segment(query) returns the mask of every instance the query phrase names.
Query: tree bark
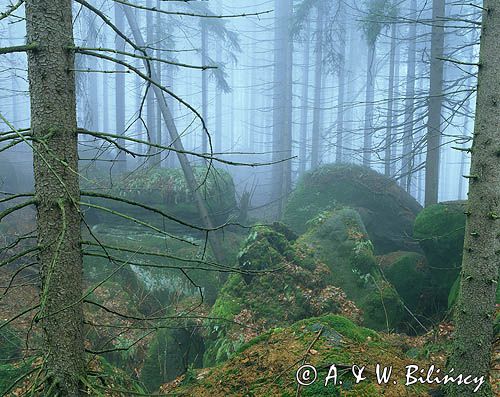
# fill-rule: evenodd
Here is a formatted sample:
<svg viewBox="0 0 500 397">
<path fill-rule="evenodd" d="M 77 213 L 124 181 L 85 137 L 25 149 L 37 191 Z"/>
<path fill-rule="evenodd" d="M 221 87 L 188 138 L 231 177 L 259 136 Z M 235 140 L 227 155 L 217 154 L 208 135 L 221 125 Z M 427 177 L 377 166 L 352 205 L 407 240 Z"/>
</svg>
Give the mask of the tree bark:
<svg viewBox="0 0 500 397">
<path fill-rule="evenodd" d="M 363 152 L 363 166 L 370 167 L 371 163 L 373 131 L 373 120 L 374 98 L 375 69 L 376 49 L 376 42 L 368 43 L 367 71 L 365 101 L 364 129 Z"/>
<path fill-rule="evenodd" d="M 126 69 L 122 66 L 116 63 L 116 71 L 119 72 L 115 74 L 115 129 L 117 134 L 121 135 L 125 133 L 125 74 L 123 73 Z M 116 27 L 123 32 L 124 30 L 124 18 L 122 10 L 118 3 L 115 3 L 114 7 L 115 15 Z M 126 153 L 119 149 L 116 160 L 116 165 L 119 172 L 124 172 L 126 169 Z M 116 36 L 115 43 L 116 49 L 120 51 L 125 51 L 125 42 L 123 38 Z M 118 139 L 118 145 L 125 148 L 126 144 L 124 139 Z M 117 53 L 117 59 L 124 60 L 124 56 Z"/>
<path fill-rule="evenodd" d="M 336 153 L 335 160 L 338 164 L 343 162 L 344 130 L 344 114 L 345 110 L 344 108 L 346 85 L 345 77 L 346 51 L 346 25 L 344 8 L 345 6 L 343 2 L 339 2 L 339 9 L 338 13 L 339 17 L 339 53 L 338 86 L 337 117 Z"/>
<path fill-rule="evenodd" d="M 316 42 L 315 51 L 316 56 L 315 63 L 314 99 L 313 112 L 312 138 L 311 147 L 311 169 L 317 168 L 319 164 L 321 118 L 321 114 L 323 70 L 323 47 L 324 25 L 324 18 L 323 3 L 319 2 L 317 9 Z"/>
<path fill-rule="evenodd" d="M 27 43 L 38 43 L 37 50 L 28 53 L 28 69 L 31 109 L 31 129 L 35 138 L 33 156 L 35 183 L 35 193 L 37 201 L 37 233 L 40 250 L 38 259 L 41 267 L 42 290 L 40 301 L 41 306 L 37 317 L 41 322 L 44 334 L 43 348 L 48 379 L 47 386 L 53 385 L 54 395 L 80 396 L 81 380 L 85 375 L 83 332 L 82 287 L 82 260 L 80 226 L 78 164 L 75 86 L 74 65 L 74 52 L 68 48 L 73 48 L 72 2 L 68 0 L 26 0 Z"/>
<path fill-rule="evenodd" d="M 202 116 L 206 124 L 208 125 L 208 70 L 203 70 L 201 74 L 202 80 Z M 205 67 L 208 63 L 208 34 L 206 21 L 201 18 L 201 62 Z M 202 153 L 207 153 L 208 147 L 208 141 L 206 131 L 202 130 L 201 135 L 202 149 Z"/>
<path fill-rule="evenodd" d="M 388 108 L 386 118 L 386 128 L 385 147 L 384 172 L 386 176 L 391 177 L 391 164 L 393 160 L 392 151 L 393 147 L 393 118 L 394 98 L 395 86 L 394 88 L 395 70 L 395 63 L 397 44 L 397 39 L 396 35 L 397 31 L 397 27 L 394 22 L 391 26 L 391 39 L 390 56 L 389 69 L 388 92 Z"/>
<path fill-rule="evenodd" d="M 403 136 L 403 148 L 401 174 L 401 185 L 408 193 L 410 190 L 411 178 L 412 148 L 413 129 L 415 93 L 416 59 L 416 46 L 417 24 L 415 20 L 417 16 L 417 7 L 416 0 L 412 0 L 410 5 L 411 9 L 411 20 L 415 21 L 410 24 L 408 35 L 409 44 L 408 49 L 405 102 Z"/>
<path fill-rule="evenodd" d="M 222 136 L 223 132 L 222 107 L 222 97 L 223 93 L 221 89 L 216 85 L 215 111 L 215 152 L 222 152 Z M 217 39 L 216 44 L 216 61 L 218 65 L 221 65 L 222 59 L 222 50 L 221 41 Z M 217 13 L 222 15 L 222 0 L 217 0 Z"/>
<path fill-rule="evenodd" d="M 302 72 L 303 82 L 301 98 L 301 119 L 300 123 L 301 127 L 300 131 L 299 154 L 299 175 L 302 175 L 306 171 L 307 157 L 307 139 L 308 133 L 309 111 L 309 79 L 310 57 L 310 19 L 308 16 L 306 23 L 304 41 L 303 63 Z"/>
<path fill-rule="evenodd" d="M 289 25 L 291 17 L 291 2 L 288 0 L 275 0 L 275 8 L 276 12 L 275 25 L 275 38 L 274 81 L 273 106 L 273 161 L 281 161 L 289 155 L 291 142 L 291 99 L 290 90 L 292 65 L 290 64 L 291 54 L 291 41 L 289 33 Z M 275 217 L 280 219 L 284 200 L 288 192 L 290 181 L 289 173 L 291 169 L 288 162 L 280 162 L 272 165 L 272 200 L 276 205 Z"/>
<path fill-rule="evenodd" d="M 453 345 L 453 351 L 450 361 L 450 368 L 454 368 L 454 373 L 470 374 L 474 376 L 484 376 L 487 381 L 490 369 L 491 347 L 493 339 L 493 324 L 495 316 L 495 304 L 500 256 L 500 155 L 500 113 L 498 108 L 500 101 L 500 42 L 498 38 L 500 34 L 500 7 L 497 1 L 485 0 L 481 38 L 475 125 L 472 149 L 472 160 L 464 247 L 459 298 L 455 311 L 456 328 Z M 452 385 L 448 392 L 448 396 L 491 396 L 492 392 L 489 385 L 484 385 L 477 393 L 473 394 L 473 387 Z"/>
<path fill-rule="evenodd" d="M 156 13 L 155 24 L 155 32 L 156 44 L 155 44 L 157 48 L 156 53 L 156 57 L 161 60 L 164 56 L 162 50 L 163 44 L 162 29 L 163 25 L 162 20 L 162 13 Z M 162 135 L 162 122 L 161 111 L 158 105 L 155 110 L 156 122 L 155 132 L 156 134 L 156 143 L 161 146 L 163 142 Z M 162 69 L 164 65 L 162 62 L 156 62 L 158 82 L 162 85 Z M 157 165 L 161 168 L 162 162 L 161 155 L 158 155 L 156 161 L 157 159 Z M 161 0 L 156 0 L 156 8 L 159 9 L 161 8 Z"/>
<path fill-rule="evenodd" d="M 429 206 L 438 202 L 439 184 L 439 174 L 441 131 L 441 116 L 443 88 L 443 62 L 444 32 L 445 0 L 433 0 L 432 17 L 433 22 L 431 36 L 431 61 L 429 101 L 427 131 L 427 146 L 425 182 L 425 206 Z"/>
</svg>

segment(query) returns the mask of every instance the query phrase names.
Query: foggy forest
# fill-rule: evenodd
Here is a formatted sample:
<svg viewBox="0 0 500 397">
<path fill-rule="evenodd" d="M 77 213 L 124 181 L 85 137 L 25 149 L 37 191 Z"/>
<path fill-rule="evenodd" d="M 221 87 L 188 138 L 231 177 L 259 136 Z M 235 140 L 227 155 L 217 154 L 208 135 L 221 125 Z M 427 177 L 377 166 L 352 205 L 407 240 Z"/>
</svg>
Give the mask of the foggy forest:
<svg viewBox="0 0 500 397">
<path fill-rule="evenodd" d="M 133 0 L 0 0 L 0 396 L 353 396 L 500 396 L 500 46 L 500 0 Z"/>
</svg>

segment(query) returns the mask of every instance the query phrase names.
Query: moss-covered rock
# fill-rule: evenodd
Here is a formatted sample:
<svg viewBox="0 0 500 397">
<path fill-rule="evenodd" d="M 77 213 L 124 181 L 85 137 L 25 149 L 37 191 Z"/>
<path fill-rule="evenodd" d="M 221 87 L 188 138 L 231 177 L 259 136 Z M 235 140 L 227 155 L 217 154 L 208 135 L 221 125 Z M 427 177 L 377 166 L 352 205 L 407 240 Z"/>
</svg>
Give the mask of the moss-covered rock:
<svg viewBox="0 0 500 397">
<path fill-rule="evenodd" d="M 411 250 L 419 249 L 409 237 L 412 233 L 414 220 L 421 207 L 414 198 L 398 186 L 396 182 L 370 169 L 354 165 L 342 165 L 334 164 L 321 167 L 304 175 L 299 181 L 287 204 L 284 215 L 284 222 L 290 225 L 295 232 L 302 233 L 306 231 L 308 221 L 318 216 L 322 211 L 335 209 L 341 206 L 348 206 L 357 210 L 378 253 L 385 253 L 400 250 Z"/>
<path fill-rule="evenodd" d="M 297 394 L 296 370 L 304 363 L 314 365 L 318 370 L 318 379 L 312 385 L 300 387 L 300 395 L 313 397 L 330 396 L 365 397 L 392 396 L 427 396 L 434 386 L 418 384 L 405 386 L 406 366 L 411 364 L 426 368 L 431 364 L 427 361 L 407 356 L 408 349 L 402 349 L 402 344 L 366 328 L 358 326 L 346 318 L 335 315 L 327 315 L 322 317 L 305 319 L 285 328 L 275 328 L 253 339 L 228 361 L 222 365 L 209 369 L 204 369 L 190 374 L 162 387 L 160 392 L 184 396 L 283 396 L 292 397 Z M 375 376 L 376 364 L 392 368 L 391 381 L 386 385 L 378 385 Z M 351 371 L 353 365 L 364 366 L 366 379 L 362 382 L 356 383 Z M 338 383 L 334 385 L 332 379 L 325 388 L 325 379 L 332 364 L 336 365 L 338 372 Z"/>
<path fill-rule="evenodd" d="M 175 307 L 170 314 L 180 317 L 173 324 L 158 331 L 149 345 L 139 378 L 151 392 L 158 390 L 159 386 L 176 378 L 192 368 L 201 368 L 205 346 L 203 338 L 202 323 L 208 312 L 207 306 L 188 298 Z M 182 318 L 185 313 L 189 313 L 190 317 Z"/>
<path fill-rule="evenodd" d="M 163 168 L 148 168 L 134 172 L 112 176 L 102 173 L 87 175 L 81 180 L 84 190 L 96 190 L 157 208 L 185 222 L 201 226 L 203 225 L 194 197 L 187 187 L 183 173 L 181 169 Z M 213 168 L 208 171 L 206 167 L 194 167 L 194 172 L 196 180 L 199 185 L 199 191 L 205 200 L 210 216 L 215 224 L 224 224 L 236 207 L 235 186 L 229 173 L 223 170 Z M 179 224 L 164 218 L 159 215 L 139 207 L 111 200 L 97 199 L 92 199 L 91 202 L 100 205 L 106 204 L 106 206 L 116 211 L 145 220 L 157 226 L 169 229 L 183 229 Z M 97 222 L 116 223 L 123 223 L 127 221 L 115 215 L 93 209 L 87 211 L 86 216 Z"/>
<path fill-rule="evenodd" d="M 413 237 L 418 240 L 428 260 L 435 294 L 440 302 L 441 306 L 446 307 L 449 292 L 459 273 L 461 267 L 463 246 L 465 230 L 465 202 L 461 201 L 451 202 L 441 203 L 427 207 L 418 215 L 415 222 Z"/>
<path fill-rule="evenodd" d="M 403 303 L 396 289 L 389 283 L 379 276 L 374 276 L 370 275 L 370 284 L 368 284 L 367 294 L 362 298 L 359 304 L 363 311 L 364 317 L 363 325 L 374 329 L 390 331 L 396 328 L 400 328 L 405 317 L 405 313 Z"/>
<path fill-rule="evenodd" d="M 297 239 L 297 245 L 307 247 L 313 252 L 316 258 L 328 265 L 331 272 L 330 282 L 344 291 L 349 299 L 353 300 L 363 312 L 364 323 L 377 330 L 397 328 L 404 318 L 404 310 L 398 294 L 394 288 L 381 277 L 372 245 L 358 212 L 350 208 L 340 208 L 330 212 L 322 212 L 309 223 L 309 230 Z"/>
<path fill-rule="evenodd" d="M 386 279 L 392 284 L 407 307 L 411 310 L 420 314 L 424 314 L 431 303 L 432 289 L 430 276 L 426 258 L 421 253 L 398 251 L 378 258 L 381 270 Z"/>
<path fill-rule="evenodd" d="M 210 317 L 218 319 L 209 323 L 209 333 L 204 362 L 206 366 L 225 360 L 244 343 L 259 333 L 273 327 L 289 324 L 300 319 L 325 313 L 343 313 L 355 319 L 360 317 L 359 311 L 352 302 L 348 301 L 341 290 L 330 285 L 331 273 L 326 265 L 313 258 L 312 252 L 305 246 L 295 244 L 293 234 L 286 232 L 283 225 L 277 223 L 272 227 L 259 226 L 253 229 L 246 241 L 239 257 L 239 262 L 243 273 L 230 276 L 221 291 L 210 313 Z"/>
</svg>

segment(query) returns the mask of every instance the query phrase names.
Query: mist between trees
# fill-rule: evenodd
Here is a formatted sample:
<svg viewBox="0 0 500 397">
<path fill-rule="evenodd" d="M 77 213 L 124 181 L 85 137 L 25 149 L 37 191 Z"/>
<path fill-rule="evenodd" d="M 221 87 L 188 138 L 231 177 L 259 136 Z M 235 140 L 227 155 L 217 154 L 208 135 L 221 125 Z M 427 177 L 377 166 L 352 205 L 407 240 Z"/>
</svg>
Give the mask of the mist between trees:
<svg viewBox="0 0 500 397">
<path fill-rule="evenodd" d="M 1 313 L 0 346 L 0 392 L 15 395 L 150 395 L 157 392 L 204 393 L 213 382 L 209 375 L 203 388 L 196 389 L 205 368 L 225 365 L 252 339 L 315 316 L 340 315 L 385 335 L 397 331 L 417 339 L 451 324 L 455 338 L 438 346 L 448 366 L 491 379 L 477 395 L 494 395 L 498 374 L 491 370 L 498 272 L 499 154 L 498 75 L 498 5 L 496 1 L 398 0 L 267 0 L 253 4 L 239 0 L 184 1 L 162 0 L 2 0 L 0 11 L 0 302 Z M 341 327 L 337 321 L 323 319 L 320 332 L 305 352 L 304 363 L 327 327 Z M 454 385 L 440 391 L 459 397 L 472 390 Z M 237 376 L 230 395 L 248 393 Z M 260 300 L 275 289 L 277 308 Z M 282 393 L 306 393 L 301 387 L 286 384 Z M 393 272 L 403 261 L 409 267 L 396 277 Z M 312 296 L 320 292 L 329 298 L 320 304 Z M 168 384 L 181 375 L 182 383 Z"/>
</svg>

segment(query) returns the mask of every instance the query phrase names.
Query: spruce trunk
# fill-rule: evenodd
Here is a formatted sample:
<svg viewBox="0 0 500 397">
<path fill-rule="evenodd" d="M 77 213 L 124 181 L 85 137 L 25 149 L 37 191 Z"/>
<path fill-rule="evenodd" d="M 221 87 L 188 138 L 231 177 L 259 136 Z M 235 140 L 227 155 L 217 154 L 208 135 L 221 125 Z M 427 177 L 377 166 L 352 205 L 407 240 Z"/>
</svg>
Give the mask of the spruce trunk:
<svg viewBox="0 0 500 397">
<path fill-rule="evenodd" d="M 72 2 L 68 0 L 26 0 L 27 41 L 38 45 L 37 49 L 28 54 L 28 71 L 31 100 L 31 125 L 34 141 L 33 157 L 37 206 L 37 231 L 40 250 L 38 259 L 41 267 L 42 290 L 37 318 L 41 322 L 44 334 L 43 348 L 47 375 L 47 388 L 52 387 L 53 395 L 70 396 L 81 396 L 81 380 L 85 373 L 83 333 L 82 288 L 82 260 L 80 228 L 79 192 L 76 111 L 74 64 L 72 14 Z"/>
</svg>

